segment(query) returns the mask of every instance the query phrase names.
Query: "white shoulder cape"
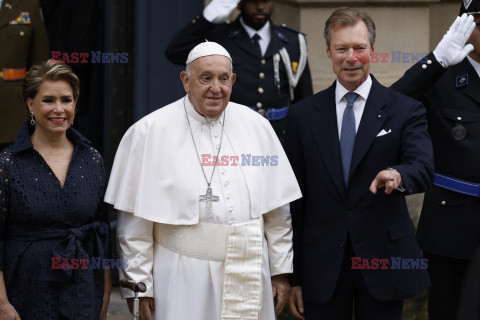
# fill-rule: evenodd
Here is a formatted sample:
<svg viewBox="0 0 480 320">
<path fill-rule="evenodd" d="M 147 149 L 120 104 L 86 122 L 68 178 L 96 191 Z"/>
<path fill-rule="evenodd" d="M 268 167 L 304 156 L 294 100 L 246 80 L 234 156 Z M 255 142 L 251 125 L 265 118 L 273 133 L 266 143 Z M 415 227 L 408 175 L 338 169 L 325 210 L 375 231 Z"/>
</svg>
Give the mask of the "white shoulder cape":
<svg viewBox="0 0 480 320">
<path fill-rule="evenodd" d="M 185 114 L 183 98 L 146 116 L 129 128 L 118 147 L 105 196 L 105 202 L 112 204 L 116 209 L 132 213 L 136 216 L 159 223 L 192 225 L 199 223 L 199 183 L 204 179 L 192 140 Z M 230 102 L 226 108 L 224 132 L 235 152 L 240 158 L 239 165 L 241 165 L 241 154 L 250 154 L 254 156 L 278 156 L 278 166 L 240 166 L 248 187 L 252 219 L 301 197 L 301 192 L 289 162 L 279 141 L 269 122 L 257 113 L 242 105 Z"/>
</svg>

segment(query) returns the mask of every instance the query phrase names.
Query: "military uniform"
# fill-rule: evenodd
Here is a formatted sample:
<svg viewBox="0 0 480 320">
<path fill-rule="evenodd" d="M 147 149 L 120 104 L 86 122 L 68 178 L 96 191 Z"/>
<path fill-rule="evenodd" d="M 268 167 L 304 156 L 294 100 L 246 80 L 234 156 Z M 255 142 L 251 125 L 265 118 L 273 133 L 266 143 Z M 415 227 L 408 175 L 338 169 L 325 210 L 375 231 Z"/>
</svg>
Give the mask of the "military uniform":
<svg viewBox="0 0 480 320">
<path fill-rule="evenodd" d="M 49 58 L 49 51 L 48 40 L 41 16 L 38 0 L 3 0 L 0 12 L 0 42 L 1 44 L 0 55 L 0 147 L 13 142 L 21 125 L 26 119 L 26 111 L 21 90 L 25 73 L 31 66 Z"/>
<path fill-rule="evenodd" d="M 419 243 L 429 261 L 429 270 L 432 283 L 431 291 L 439 290 L 444 292 L 439 296 L 431 296 L 429 304 L 432 319 L 455 319 L 456 299 L 460 294 L 463 275 L 474 252 L 480 245 L 480 197 L 478 185 L 480 178 L 480 79 L 476 71 L 467 58 L 457 65 L 444 69 L 431 53 L 425 60 L 418 63 L 408 70 L 403 77 L 391 87 L 397 91 L 422 101 L 427 110 L 427 117 L 434 150 L 436 175 L 434 184 L 430 191 L 426 193 L 417 233 Z M 444 273 L 451 273 L 447 278 Z M 471 182 L 471 189 L 467 188 Z"/>
<path fill-rule="evenodd" d="M 178 65 L 184 65 L 190 50 L 198 44 L 206 40 L 216 42 L 224 46 L 231 56 L 233 61 L 233 70 L 238 76 L 233 88 L 230 100 L 234 102 L 246 105 L 266 116 L 279 136 L 283 134 L 285 125 L 287 106 L 313 94 L 310 71 L 307 61 L 302 73 L 299 67 L 301 59 L 299 32 L 284 26 L 277 26 L 270 22 L 271 30 L 271 40 L 264 57 L 255 51 L 250 38 L 238 19 L 231 23 L 215 24 L 208 21 L 202 16 L 198 16 L 175 36 L 169 44 L 166 50 L 167 59 Z M 300 79 L 291 93 L 287 67 L 291 70 L 291 75 Z M 285 63 L 283 58 L 279 58 L 279 53 L 284 47 L 288 53 L 290 63 Z M 275 76 L 275 60 L 278 61 L 278 74 Z"/>
</svg>

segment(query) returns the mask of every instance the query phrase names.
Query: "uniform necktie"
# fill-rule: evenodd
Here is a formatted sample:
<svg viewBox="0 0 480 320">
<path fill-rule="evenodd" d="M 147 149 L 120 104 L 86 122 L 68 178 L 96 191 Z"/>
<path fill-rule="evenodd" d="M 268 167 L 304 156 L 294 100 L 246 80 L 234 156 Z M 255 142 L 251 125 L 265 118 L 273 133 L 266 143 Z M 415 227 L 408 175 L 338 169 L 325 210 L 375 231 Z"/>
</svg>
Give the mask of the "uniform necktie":
<svg viewBox="0 0 480 320">
<path fill-rule="evenodd" d="M 343 115 L 342 124 L 340 143 L 342 160 L 342 165 L 344 177 L 345 186 L 347 186 L 349 177 L 350 168 L 352 157 L 355 138 L 356 134 L 355 123 L 355 117 L 353 107 L 354 103 L 358 96 L 358 94 L 353 92 L 349 92 L 344 95 L 347 101 L 347 105 Z"/>
<path fill-rule="evenodd" d="M 253 51 L 257 56 L 262 57 L 261 49 L 259 43 L 259 41 L 261 38 L 256 32 L 252 38 L 252 43 L 254 48 Z"/>
</svg>

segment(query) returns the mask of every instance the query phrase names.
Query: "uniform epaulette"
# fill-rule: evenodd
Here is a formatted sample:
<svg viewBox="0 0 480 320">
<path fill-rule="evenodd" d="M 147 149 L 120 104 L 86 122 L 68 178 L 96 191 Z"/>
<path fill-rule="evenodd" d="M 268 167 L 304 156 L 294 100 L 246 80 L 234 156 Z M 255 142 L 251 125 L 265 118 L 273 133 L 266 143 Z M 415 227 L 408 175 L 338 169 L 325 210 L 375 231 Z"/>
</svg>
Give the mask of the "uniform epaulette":
<svg viewBox="0 0 480 320">
<path fill-rule="evenodd" d="M 299 31 L 290 27 L 289 28 L 286 24 L 282 24 L 281 27 L 285 29 L 293 32 L 297 34 L 300 33 L 302 33 L 304 35 L 306 34 Z"/>
</svg>

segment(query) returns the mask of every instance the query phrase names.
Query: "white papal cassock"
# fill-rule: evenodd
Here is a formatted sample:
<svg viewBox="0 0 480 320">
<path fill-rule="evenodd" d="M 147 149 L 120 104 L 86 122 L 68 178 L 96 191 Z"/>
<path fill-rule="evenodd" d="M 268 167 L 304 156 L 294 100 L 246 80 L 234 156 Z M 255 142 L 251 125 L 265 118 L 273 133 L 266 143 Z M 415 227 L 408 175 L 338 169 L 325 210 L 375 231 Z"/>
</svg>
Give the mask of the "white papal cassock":
<svg viewBox="0 0 480 320">
<path fill-rule="evenodd" d="M 292 272 L 292 231 L 288 204 L 302 195 L 285 154 L 272 128 L 267 120 L 245 106 L 230 102 L 222 115 L 216 120 L 209 120 L 195 111 L 188 98 L 185 97 L 156 111 L 140 120 L 127 131 L 117 151 L 105 199 L 119 210 L 117 230 L 118 249 L 121 258 L 128 259 L 128 269 L 120 271 L 120 277 L 135 282 L 144 281 L 147 285 L 148 291 L 140 296 L 155 297 L 155 320 L 209 320 L 229 318 L 221 301 L 227 299 L 224 290 L 229 294 L 229 300 L 239 302 L 230 318 L 275 320 L 270 276 Z M 244 276 L 254 275 L 258 270 L 259 290 L 235 285 L 225 286 L 226 273 L 225 262 L 215 258 L 208 248 L 219 247 L 227 252 L 231 245 L 229 240 L 219 242 L 221 232 L 210 232 L 205 238 L 206 250 L 199 250 L 194 242 L 203 242 L 189 236 L 188 231 L 180 235 L 180 249 L 166 248 L 159 243 L 163 234 L 178 228 L 195 228 L 201 225 L 226 228 L 260 220 L 259 260 L 262 264 L 236 262 Z M 199 196 L 205 194 L 207 185 L 198 160 L 186 117 L 187 112 L 199 154 L 216 156 L 220 143 L 223 123 L 224 136 L 219 157 L 228 156 L 229 164 L 216 167 L 211 186 L 213 195 L 219 196 L 219 202 L 213 202 L 211 215 L 205 209 L 206 203 L 199 201 Z M 254 302 L 252 290 L 259 293 L 257 313 L 242 312 L 241 308 Z M 206 175 L 209 180 L 214 166 L 204 165 Z M 122 289 L 122 297 L 133 297 L 132 293 Z M 231 163 L 235 156 L 237 165 Z M 191 243 L 194 250 L 189 252 Z"/>
</svg>

